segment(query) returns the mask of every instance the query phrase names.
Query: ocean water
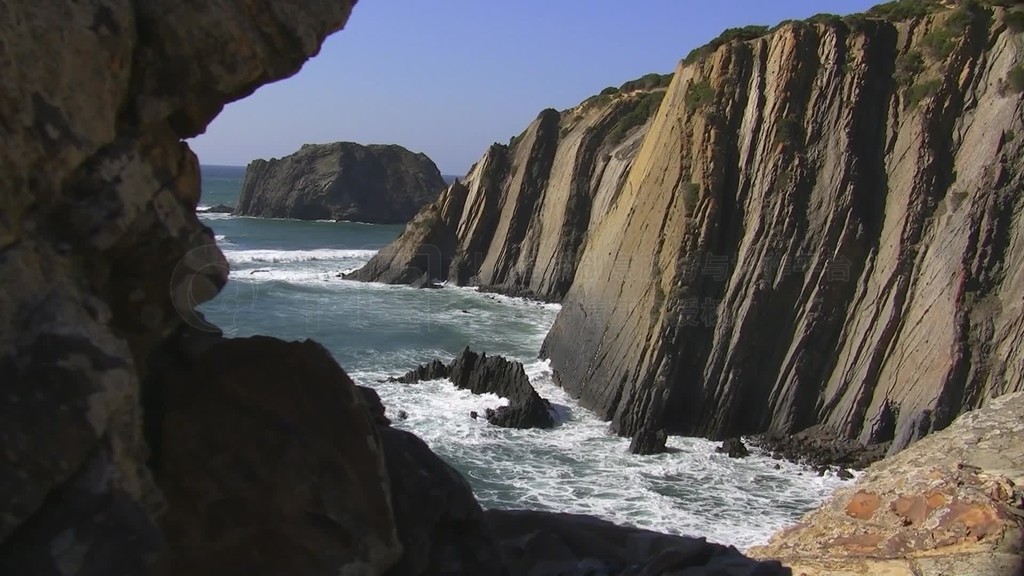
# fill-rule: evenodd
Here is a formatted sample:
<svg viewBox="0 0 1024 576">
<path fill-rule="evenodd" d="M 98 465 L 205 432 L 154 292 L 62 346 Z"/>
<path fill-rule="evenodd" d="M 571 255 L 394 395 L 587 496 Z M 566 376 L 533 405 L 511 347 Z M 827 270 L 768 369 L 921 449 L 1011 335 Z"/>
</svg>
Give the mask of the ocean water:
<svg viewBox="0 0 1024 576">
<path fill-rule="evenodd" d="M 376 388 L 396 426 L 412 431 L 467 477 L 483 507 L 523 508 L 593 514 L 613 521 L 674 534 L 701 536 L 742 549 L 765 542 L 774 531 L 793 522 L 846 482 L 759 454 L 738 461 L 714 452 L 715 444 L 702 439 L 670 438 L 670 453 L 639 457 L 627 453 L 628 440 L 609 434 L 607 424 L 579 406 L 553 383 L 548 363 L 537 359 L 537 352 L 560 307 L 447 286 L 439 291 L 345 281 L 338 274 L 358 267 L 401 232 L 401 226 L 263 219 L 203 213 L 199 217 L 213 229 L 231 267 L 231 279 L 217 299 L 201 306 L 207 317 L 231 336 L 266 334 L 286 339 L 313 338 L 325 345 L 358 383 Z M 561 423 L 553 430 L 506 430 L 469 418 L 469 413 L 504 403 L 503 398 L 471 395 L 442 380 L 411 385 L 381 383 L 384 378 L 403 373 L 434 358 L 450 361 L 464 346 L 522 361 L 534 387 L 554 404 Z M 244 168 L 203 166 L 203 205 L 235 204 Z M 394 417 L 400 409 L 409 414 L 403 422 Z"/>
</svg>

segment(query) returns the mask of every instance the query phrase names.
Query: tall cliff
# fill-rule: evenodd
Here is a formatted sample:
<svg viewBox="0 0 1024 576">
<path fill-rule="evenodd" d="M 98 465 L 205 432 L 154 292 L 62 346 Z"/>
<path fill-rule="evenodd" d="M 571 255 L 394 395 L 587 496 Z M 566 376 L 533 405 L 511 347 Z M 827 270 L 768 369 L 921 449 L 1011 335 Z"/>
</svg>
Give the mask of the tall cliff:
<svg viewBox="0 0 1024 576">
<path fill-rule="evenodd" d="M 329 219 L 379 223 L 406 223 L 422 208 L 435 200 L 446 185 L 436 165 L 424 153 L 417 154 L 397 145 L 364 145 L 348 142 L 337 142 L 329 144 L 307 144 L 291 155 L 278 159 L 252 161 L 247 167 L 236 212 L 243 215 L 311 220 Z"/>
<path fill-rule="evenodd" d="M 950 423 L 959 413 L 1004 393 L 1024 389 L 1024 182 L 1021 171 L 1024 146 L 1024 40 L 1018 14 L 969 2 L 959 8 L 901 21 L 862 17 L 787 24 L 759 38 L 727 42 L 681 63 L 628 175 L 623 191 L 589 236 L 576 276 L 543 349 L 562 385 L 627 435 L 646 428 L 717 437 L 766 431 L 789 432 L 818 425 L 866 443 L 892 442 L 892 451 Z"/>
<path fill-rule="evenodd" d="M 574 279 L 587 235 L 619 195 L 650 119 L 664 94 L 665 78 L 654 75 L 646 81 L 629 82 L 620 89 L 612 88 L 565 112 L 547 109 L 508 145 L 494 144 L 460 183 L 453 184 L 431 205 L 422 210 L 398 239 L 349 277 L 358 280 L 407 283 L 422 277 L 484 287 L 493 290 L 551 300 L 562 299 Z"/>
</svg>

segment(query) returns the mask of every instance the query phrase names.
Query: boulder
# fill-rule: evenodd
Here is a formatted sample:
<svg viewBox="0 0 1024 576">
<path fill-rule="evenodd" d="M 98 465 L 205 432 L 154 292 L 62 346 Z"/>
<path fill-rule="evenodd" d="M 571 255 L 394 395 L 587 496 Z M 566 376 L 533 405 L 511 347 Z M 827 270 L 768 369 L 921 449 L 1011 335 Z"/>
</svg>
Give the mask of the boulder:
<svg viewBox="0 0 1024 576">
<path fill-rule="evenodd" d="M 450 376 L 450 370 L 449 366 L 440 361 L 435 359 L 428 363 L 420 366 L 400 377 L 387 378 L 387 382 L 409 383 L 413 383 L 432 380 L 445 379 Z"/>
<path fill-rule="evenodd" d="M 730 438 L 723 441 L 722 445 L 716 448 L 716 452 L 726 454 L 731 458 L 742 458 L 750 455 L 749 451 L 740 438 Z"/>
<path fill-rule="evenodd" d="M 397 564 L 403 552 L 392 507 L 393 497 L 379 429 L 384 410 L 373 390 L 357 388 L 324 348 L 313 342 L 285 342 L 264 336 L 242 339 L 226 339 L 193 356 L 176 350 L 177 363 L 167 361 L 146 385 L 150 390 L 147 406 L 156 419 L 148 435 L 158 451 L 151 466 L 168 508 L 160 523 L 167 541 L 162 566 L 165 574 L 221 575 L 226 574 L 265 574 L 382 573 Z M 366 399 L 375 405 L 372 414 Z"/>
<path fill-rule="evenodd" d="M 708 543 L 705 539 L 667 535 L 629 527 L 620 526 L 590 516 L 547 512 L 487 510 L 485 516 L 492 533 L 498 540 L 510 576 L 587 576 L 600 574 L 642 576 L 659 576 L 676 574 L 690 576 L 791 576 L 791 572 L 776 562 L 751 560 L 731 547 Z"/>
<path fill-rule="evenodd" d="M 350 142 L 338 142 L 327 144 L 307 144 L 291 155 L 278 159 L 254 160 L 247 167 L 236 213 L 244 215 L 312 220 L 342 220 L 377 223 L 406 223 L 423 207 L 436 199 L 446 185 L 436 166 L 424 153 L 414 153 L 398 145 L 362 145 Z"/>
<path fill-rule="evenodd" d="M 654 430 L 645 428 L 637 432 L 633 437 L 630 443 L 629 450 L 630 453 L 640 455 L 650 455 L 662 453 L 666 451 L 667 434 L 664 429 Z"/>
<path fill-rule="evenodd" d="M 486 418 L 493 425 L 512 428 L 549 428 L 555 425 L 549 409 L 549 402 L 538 395 L 530 383 L 522 364 L 518 362 L 510 361 L 500 356 L 488 356 L 483 353 L 477 354 L 467 348 L 450 364 L 450 377 L 455 386 L 469 390 L 475 394 L 490 393 L 508 399 L 508 405 L 498 408 Z"/>
</svg>

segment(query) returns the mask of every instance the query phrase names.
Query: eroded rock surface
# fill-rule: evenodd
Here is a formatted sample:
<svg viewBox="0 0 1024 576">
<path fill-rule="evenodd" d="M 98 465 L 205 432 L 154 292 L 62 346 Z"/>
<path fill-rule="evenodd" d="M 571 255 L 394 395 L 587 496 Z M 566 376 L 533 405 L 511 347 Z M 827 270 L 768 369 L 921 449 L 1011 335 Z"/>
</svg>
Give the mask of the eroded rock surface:
<svg viewBox="0 0 1024 576">
<path fill-rule="evenodd" d="M 362 145 L 350 142 L 337 142 L 329 144 L 307 144 L 291 155 L 278 159 L 252 161 L 247 167 L 236 213 L 244 215 L 311 220 L 329 219 L 376 223 L 406 223 L 423 207 L 437 199 L 446 184 L 435 164 L 423 153 L 416 154 L 398 145 Z"/>
<path fill-rule="evenodd" d="M 1024 567 L 1024 393 L 1014 393 L 994 400 L 987 406 L 959 417 L 950 428 L 932 435 L 897 454 L 872 465 L 853 487 L 841 489 L 819 509 L 805 516 L 799 523 L 776 534 L 768 545 L 750 550 L 754 557 L 780 559 L 798 575 L 817 576 L 986 576 L 1016 576 Z"/>
<path fill-rule="evenodd" d="M 522 364 L 499 356 L 488 356 L 484 353 L 472 352 L 467 346 L 448 366 L 437 360 L 416 368 L 401 377 L 389 379 L 394 382 L 411 383 L 422 381 L 449 378 L 456 387 L 468 390 L 475 394 L 492 394 L 508 399 L 508 405 L 486 410 L 486 418 L 490 424 L 510 428 L 550 428 L 555 424 L 549 409 L 549 402 L 540 396 L 532 386 Z"/>
</svg>

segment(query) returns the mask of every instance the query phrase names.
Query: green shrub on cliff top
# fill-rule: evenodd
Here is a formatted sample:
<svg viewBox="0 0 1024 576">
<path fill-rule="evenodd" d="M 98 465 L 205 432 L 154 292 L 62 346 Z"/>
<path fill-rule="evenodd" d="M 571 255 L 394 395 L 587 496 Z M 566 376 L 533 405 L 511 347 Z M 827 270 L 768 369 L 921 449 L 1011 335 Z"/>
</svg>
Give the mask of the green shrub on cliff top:
<svg viewBox="0 0 1024 576">
<path fill-rule="evenodd" d="M 937 0 L 896 0 L 890 2 L 874 6 L 867 11 L 867 14 L 885 19 L 891 22 L 900 22 L 915 18 L 921 18 L 938 11 L 943 8 L 942 4 Z"/>
<path fill-rule="evenodd" d="M 620 86 L 618 90 L 622 92 L 630 92 L 638 90 L 652 90 L 667 87 L 672 80 L 673 74 L 665 74 L 649 73 L 637 79 L 629 81 Z"/>
<path fill-rule="evenodd" d="M 652 116 L 656 113 L 665 95 L 665 91 L 657 91 L 648 93 L 641 97 L 635 106 L 630 112 L 619 119 L 609 132 L 608 141 L 615 143 L 619 142 L 629 130 L 644 123 Z"/>
<path fill-rule="evenodd" d="M 691 115 L 694 111 L 709 105 L 714 101 L 715 95 L 715 91 L 709 80 L 703 79 L 699 81 L 691 81 L 687 88 L 684 98 L 685 107 Z"/>
<path fill-rule="evenodd" d="M 770 31 L 769 26 L 748 26 L 740 28 L 731 28 L 724 31 L 716 38 L 712 40 L 707 44 L 691 51 L 683 61 L 687 63 L 691 63 L 704 57 L 714 52 L 720 47 L 734 41 L 747 41 L 762 37 Z"/>
<path fill-rule="evenodd" d="M 915 77 L 923 71 L 925 67 L 924 59 L 919 51 L 913 50 L 900 56 L 896 61 L 896 69 L 895 78 L 901 86 L 909 86 Z"/>
</svg>

